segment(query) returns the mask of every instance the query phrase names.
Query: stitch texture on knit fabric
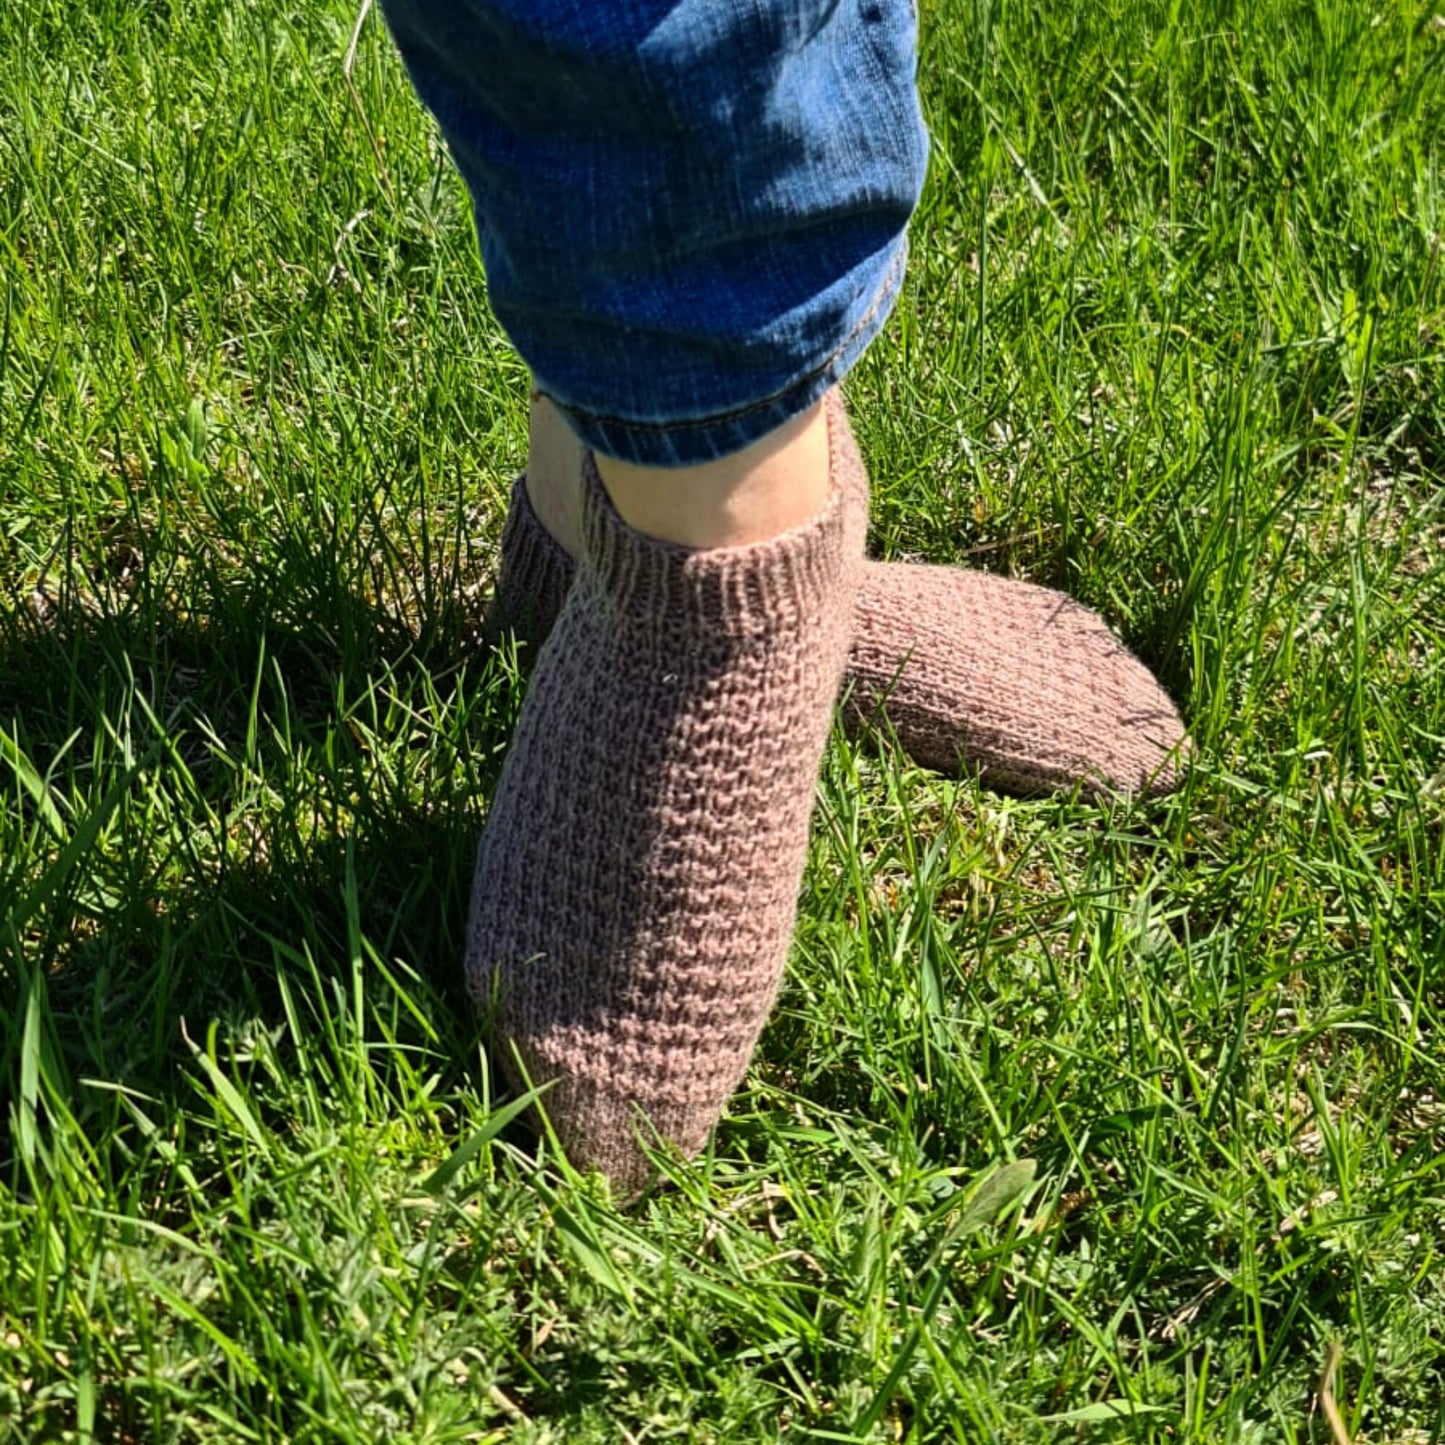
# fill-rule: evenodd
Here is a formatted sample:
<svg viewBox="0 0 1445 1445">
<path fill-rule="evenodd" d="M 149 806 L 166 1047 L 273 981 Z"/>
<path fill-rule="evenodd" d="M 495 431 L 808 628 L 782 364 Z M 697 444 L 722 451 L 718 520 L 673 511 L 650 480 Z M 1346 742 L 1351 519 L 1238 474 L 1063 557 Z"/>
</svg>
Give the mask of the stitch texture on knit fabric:
<svg viewBox="0 0 1445 1445">
<path fill-rule="evenodd" d="M 1189 743 L 1176 707 L 1145 666 L 1119 641 L 1099 614 L 1052 589 L 960 567 L 866 561 L 861 579 L 845 687 L 845 720 L 852 727 L 885 725 L 916 763 L 948 773 L 973 767 L 989 786 L 1026 795 L 1079 788 L 1085 793 L 1166 793 L 1180 782 Z M 574 562 L 535 516 L 519 478 L 506 524 L 493 616 L 535 650 L 546 637 L 571 580 Z M 828 401 L 830 428 L 853 448 L 843 403 L 835 392 Z M 848 474 L 864 477 L 861 462 Z"/>
<path fill-rule="evenodd" d="M 512 483 L 509 506 L 501 535 L 499 567 L 494 592 L 482 624 L 482 636 L 493 645 L 504 630 L 511 630 L 522 644 L 534 652 L 542 645 L 561 611 L 576 570 L 573 559 L 536 516 L 527 493 L 525 474 L 519 474 Z"/>
<path fill-rule="evenodd" d="M 627 1195 L 645 1186 L 649 1170 L 637 1138 L 657 1135 L 688 1155 L 699 1149 L 744 1072 L 776 993 L 794 924 L 815 781 L 844 667 L 866 522 L 866 480 L 845 429 L 832 440 L 832 495 L 822 514 L 802 527 L 755 546 L 692 552 L 638 535 L 617 516 L 589 459 L 584 468 L 583 558 L 535 672 L 479 845 L 466 954 L 468 990 L 491 1016 L 503 1067 L 516 1049 L 526 1080 L 551 1084 L 543 1106 L 574 1164 L 599 1167 Z"/>
</svg>

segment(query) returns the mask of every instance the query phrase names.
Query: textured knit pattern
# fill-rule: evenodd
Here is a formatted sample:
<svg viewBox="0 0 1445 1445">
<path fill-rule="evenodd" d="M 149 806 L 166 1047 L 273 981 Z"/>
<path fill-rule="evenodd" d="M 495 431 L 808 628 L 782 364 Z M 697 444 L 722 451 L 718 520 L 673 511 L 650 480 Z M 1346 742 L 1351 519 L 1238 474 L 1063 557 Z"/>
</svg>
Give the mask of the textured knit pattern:
<svg viewBox="0 0 1445 1445">
<path fill-rule="evenodd" d="M 1119 642 L 1100 615 L 1057 591 L 962 568 L 870 562 L 864 565 L 845 687 L 845 717 L 851 724 L 872 723 L 891 730 L 906 753 L 921 765 L 948 773 L 971 768 L 997 789 L 1031 794 L 1079 788 L 1084 792 L 1164 793 L 1178 784 L 1188 741 L 1179 713 L 1145 666 Z M 539 522 L 519 484 L 504 535 L 499 613 L 524 638 L 541 642 L 566 593 L 573 561 Z M 862 478 L 842 404 L 834 392 L 828 418 L 839 449 L 850 453 L 845 476 Z"/>
<path fill-rule="evenodd" d="M 468 989 L 492 1020 L 499 1056 L 517 1083 L 551 1084 L 543 1106 L 574 1164 L 600 1168 L 626 1196 L 645 1186 L 649 1171 L 637 1138 L 658 1138 L 688 1154 L 698 1150 L 742 1076 L 775 996 L 792 932 L 816 776 L 844 666 L 861 557 L 867 484 L 837 471 L 825 511 L 802 528 L 757 545 L 694 552 L 646 538 L 626 526 L 612 507 L 589 459 L 584 468 L 583 560 L 537 666 L 480 842 L 466 955 Z M 846 435 L 835 468 L 858 465 Z"/>
<path fill-rule="evenodd" d="M 483 623 L 483 636 L 493 644 L 503 630 L 509 630 L 533 656 L 545 640 L 560 613 L 575 571 L 574 560 L 538 519 L 526 491 L 525 475 L 520 475 L 513 481 L 510 505 L 502 533 L 499 570 L 494 593 Z"/>
<path fill-rule="evenodd" d="M 852 687 L 845 699 L 845 720 L 890 729 L 913 761 L 945 773 L 972 766 L 989 787 L 1025 795 L 1079 788 L 1084 794 L 1166 792 L 1178 784 L 1186 739 L 1180 716 L 1148 670 L 1119 642 L 1099 615 L 1058 591 L 957 568 L 871 563 L 867 569 L 849 666 Z"/>
</svg>

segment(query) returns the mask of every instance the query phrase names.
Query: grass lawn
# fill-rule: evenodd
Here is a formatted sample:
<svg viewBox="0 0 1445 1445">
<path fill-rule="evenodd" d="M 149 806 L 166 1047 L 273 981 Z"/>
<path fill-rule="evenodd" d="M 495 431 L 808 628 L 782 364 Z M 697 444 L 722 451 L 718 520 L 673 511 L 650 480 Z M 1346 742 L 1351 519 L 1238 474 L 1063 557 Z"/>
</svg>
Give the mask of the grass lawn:
<svg viewBox="0 0 1445 1445">
<path fill-rule="evenodd" d="M 517 1133 L 460 995 L 458 966 L 473 848 L 521 695 L 515 659 L 477 642 L 508 482 L 523 461 L 527 377 L 490 316 L 464 196 L 373 11 L 240 0 L 2 0 L 0 62 L 0 1441 L 410 1442 L 1420 1442 L 1445 1440 L 1445 16 L 1440 0 L 936 0 L 925 8 L 921 83 L 935 143 L 906 298 L 848 389 L 875 481 L 874 551 L 981 566 L 1062 587 L 1105 612 L 1178 699 L 1199 746 L 1187 786 L 1150 804 L 1017 801 L 912 768 L 886 741 L 830 743 L 791 972 L 756 1063 L 706 1156 L 629 1214 Z"/>
</svg>

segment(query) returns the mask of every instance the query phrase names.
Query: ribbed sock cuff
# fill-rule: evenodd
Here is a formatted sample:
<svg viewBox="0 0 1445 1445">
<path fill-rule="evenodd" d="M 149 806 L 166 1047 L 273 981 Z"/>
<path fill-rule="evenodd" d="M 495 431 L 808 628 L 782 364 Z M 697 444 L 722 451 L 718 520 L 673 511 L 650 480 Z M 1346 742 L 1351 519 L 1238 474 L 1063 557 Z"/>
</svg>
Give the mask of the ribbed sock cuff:
<svg viewBox="0 0 1445 1445">
<path fill-rule="evenodd" d="M 582 470 L 584 554 L 580 566 L 618 625 L 643 631 L 661 641 L 682 645 L 704 639 L 759 637 L 794 628 L 812 619 L 837 596 L 848 568 L 861 565 L 861 549 L 847 546 L 858 528 L 850 519 L 843 489 L 834 482 L 822 511 L 804 524 L 765 541 L 738 547 L 691 549 L 643 535 L 628 525 L 617 512 L 588 453 Z"/>
</svg>

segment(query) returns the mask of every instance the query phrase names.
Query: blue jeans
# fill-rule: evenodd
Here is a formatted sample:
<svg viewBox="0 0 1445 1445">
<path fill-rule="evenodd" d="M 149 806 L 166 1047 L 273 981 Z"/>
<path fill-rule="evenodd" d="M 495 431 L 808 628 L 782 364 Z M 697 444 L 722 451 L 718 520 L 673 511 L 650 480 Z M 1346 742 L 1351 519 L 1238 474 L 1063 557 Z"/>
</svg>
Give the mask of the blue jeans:
<svg viewBox="0 0 1445 1445">
<path fill-rule="evenodd" d="M 916 22 L 910 0 L 382 0 L 389 24 L 422 100 L 435 113 L 471 193 L 493 311 L 544 392 L 557 403 L 584 442 L 604 454 L 647 466 L 693 465 L 739 450 L 811 405 L 847 372 L 882 326 L 895 298 L 905 261 L 907 223 L 922 185 L 928 145 L 915 90 Z"/>
</svg>

